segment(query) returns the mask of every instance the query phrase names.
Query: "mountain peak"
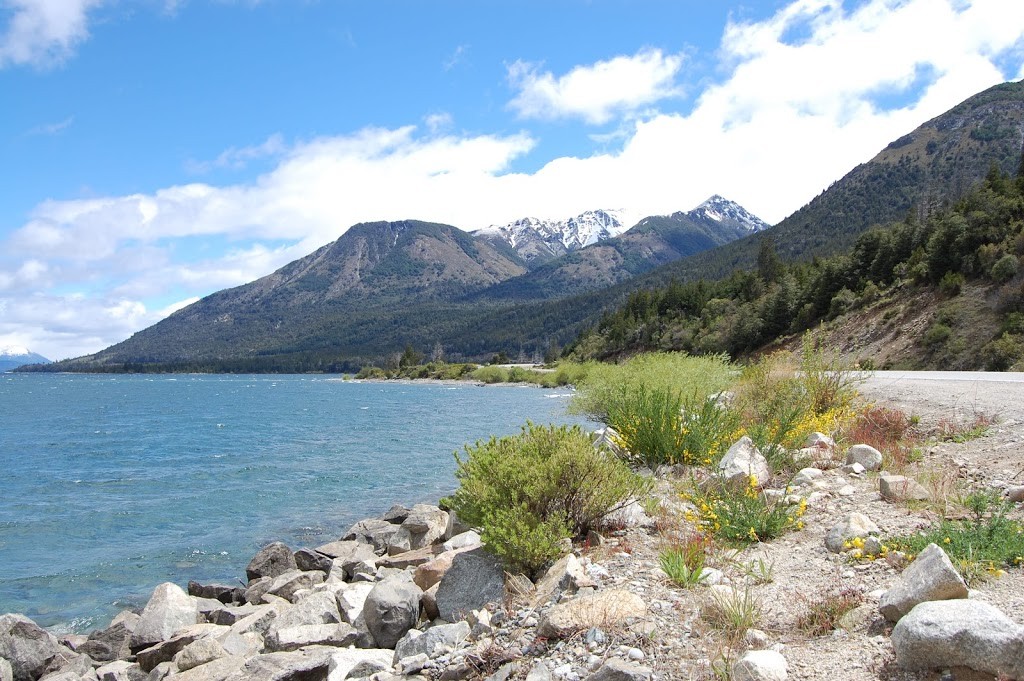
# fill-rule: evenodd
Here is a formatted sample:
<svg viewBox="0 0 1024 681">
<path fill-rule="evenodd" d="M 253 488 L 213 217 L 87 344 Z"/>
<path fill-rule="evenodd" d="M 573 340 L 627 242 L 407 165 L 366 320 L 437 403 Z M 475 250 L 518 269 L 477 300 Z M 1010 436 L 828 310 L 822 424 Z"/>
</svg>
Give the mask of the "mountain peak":
<svg viewBox="0 0 1024 681">
<path fill-rule="evenodd" d="M 691 217 L 698 220 L 708 220 L 719 223 L 729 223 L 743 228 L 750 232 L 754 232 L 767 229 L 770 225 L 748 211 L 738 204 L 719 195 L 715 194 L 687 213 Z"/>
<path fill-rule="evenodd" d="M 24 365 L 50 363 L 50 360 L 38 354 L 31 351 L 25 346 L 13 345 L 0 346 L 0 371 L 8 371 Z"/>
<path fill-rule="evenodd" d="M 526 261 L 543 262 L 623 233 L 627 228 L 623 221 L 623 211 L 608 209 L 587 210 L 575 216 L 562 220 L 551 220 L 532 217 L 525 217 L 505 225 L 493 225 L 471 232 L 476 236 L 501 239 L 506 242 Z"/>
</svg>

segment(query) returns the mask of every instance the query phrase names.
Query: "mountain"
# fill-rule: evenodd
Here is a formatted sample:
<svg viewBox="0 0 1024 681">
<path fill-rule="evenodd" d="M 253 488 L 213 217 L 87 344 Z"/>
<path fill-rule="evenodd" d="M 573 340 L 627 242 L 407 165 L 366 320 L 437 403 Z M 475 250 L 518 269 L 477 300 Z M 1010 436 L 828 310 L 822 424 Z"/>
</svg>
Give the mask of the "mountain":
<svg viewBox="0 0 1024 681">
<path fill-rule="evenodd" d="M 673 261 L 704 252 L 767 227 L 767 223 L 752 215 L 740 205 L 716 195 L 689 211 L 645 218 L 621 235 L 601 240 L 557 258 L 534 265 L 529 272 L 484 290 L 477 295 L 479 299 L 524 301 L 558 298 L 612 286 Z"/>
<path fill-rule="evenodd" d="M 622 211 L 608 210 L 593 210 L 565 220 L 546 220 L 530 217 L 523 218 L 506 225 L 494 225 L 470 232 L 476 237 L 487 240 L 508 243 L 525 262 L 532 266 L 538 265 L 569 253 L 619 235 L 626 231 L 627 227 L 622 220 Z"/>
<path fill-rule="evenodd" d="M 0 372 L 12 370 L 25 365 L 38 364 L 49 364 L 50 360 L 21 346 L 9 345 L 11 346 L 0 346 Z"/>
</svg>

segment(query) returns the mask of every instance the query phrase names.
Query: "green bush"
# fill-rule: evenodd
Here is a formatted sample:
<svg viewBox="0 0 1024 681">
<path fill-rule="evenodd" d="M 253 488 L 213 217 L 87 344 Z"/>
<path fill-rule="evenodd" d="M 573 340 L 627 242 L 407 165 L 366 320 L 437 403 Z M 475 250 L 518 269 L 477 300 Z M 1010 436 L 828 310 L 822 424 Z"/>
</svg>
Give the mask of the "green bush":
<svg viewBox="0 0 1024 681">
<path fill-rule="evenodd" d="M 490 365 L 492 366 L 481 366 L 469 374 L 470 378 L 488 384 L 492 384 L 508 382 L 509 378 L 509 370 L 503 367 Z"/>
<path fill-rule="evenodd" d="M 999 283 L 1004 283 L 1016 276 L 1019 268 L 1019 259 L 1015 256 L 1011 254 L 1006 254 L 992 265 L 991 274 L 992 279 Z"/>
<path fill-rule="evenodd" d="M 466 447 L 464 457 L 456 453 L 458 490 L 443 502 L 465 522 L 482 528 L 482 537 L 489 550 L 503 559 L 510 568 L 534 574 L 558 555 L 558 543 L 561 539 L 582 536 L 607 514 L 649 490 L 649 482 L 631 472 L 627 465 L 609 453 L 595 448 L 586 433 L 577 426 L 541 426 L 527 424 L 518 436 L 495 438 Z"/>
<path fill-rule="evenodd" d="M 355 376 L 356 379 L 386 379 L 389 377 L 387 373 L 384 369 L 374 366 L 363 366 Z"/>
<path fill-rule="evenodd" d="M 926 331 L 922 339 L 925 345 L 930 346 L 938 346 L 947 342 L 952 334 L 952 329 L 945 324 L 938 322 L 934 322 Z"/>
<path fill-rule="evenodd" d="M 940 292 L 950 297 L 954 297 L 960 294 L 962 288 L 965 282 L 963 275 L 956 272 L 946 272 L 940 281 L 939 286 Z"/>
<path fill-rule="evenodd" d="M 725 355 L 691 356 L 684 353 L 645 353 L 634 357 L 620 365 L 590 363 L 581 383 L 577 383 L 577 391 L 570 405 L 570 410 L 607 423 L 609 410 L 612 404 L 640 386 L 649 391 L 666 391 L 684 396 L 696 395 L 702 398 L 715 395 L 728 388 L 736 377 L 736 370 Z"/>
<path fill-rule="evenodd" d="M 694 522 L 699 532 L 737 543 L 764 542 L 775 538 L 791 529 L 802 529 L 804 525 L 802 518 L 806 510 L 806 499 L 796 506 L 790 506 L 778 499 L 770 499 L 758 489 L 759 482 L 752 475 L 749 484 L 742 489 L 736 489 L 728 483 L 709 479 L 703 487 L 697 485 L 692 493 L 684 494 L 683 498 L 691 503 L 695 509 L 687 513 L 687 519 Z"/>
</svg>

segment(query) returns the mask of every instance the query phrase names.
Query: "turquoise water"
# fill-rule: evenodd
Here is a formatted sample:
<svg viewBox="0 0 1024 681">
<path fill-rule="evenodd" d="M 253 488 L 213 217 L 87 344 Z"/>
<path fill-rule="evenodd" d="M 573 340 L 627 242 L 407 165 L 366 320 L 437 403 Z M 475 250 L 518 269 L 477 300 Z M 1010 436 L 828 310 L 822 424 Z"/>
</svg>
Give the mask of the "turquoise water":
<svg viewBox="0 0 1024 681">
<path fill-rule="evenodd" d="M 385 511 L 393 503 L 433 502 L 455 489 L 453 450 L 492 434 L 514 434 L 526 422 L 576 422 L 566 414 L 567 390 L 436 384 L 361 383 L 306 376 L 193 376 L 0 374 L 0 612 L 21 612 L 53 630 L 84 632 L 106 624 L 119 609 L 142 606 L 155 585 L 164 581 L 238 581 L 255 550 L 271 540 L 281 540 L 295 548 L 331 542 L 355 520 Z"/>
</svg>

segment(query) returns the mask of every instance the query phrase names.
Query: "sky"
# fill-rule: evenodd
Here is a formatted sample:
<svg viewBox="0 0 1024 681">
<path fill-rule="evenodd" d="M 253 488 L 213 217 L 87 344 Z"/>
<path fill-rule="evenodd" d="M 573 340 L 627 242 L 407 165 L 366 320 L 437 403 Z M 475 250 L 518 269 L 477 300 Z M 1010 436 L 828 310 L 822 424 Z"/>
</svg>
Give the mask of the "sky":
<svg viewBox="0 0 1024 681">
<path fill-rule="evenodd" d="M 255 280 L 339 237 L 350 226 L 363 221 L 421 219 L 473 229 L 526 217 L 567 218 L 589 209 L 619 209 L 634 218 L 691 209 L 715 193 L 735 201 L 771 224 L 777 223 L 894 140 L 988 86 L 1024 78 L 1024 3 L 1019 0 L 436 0 L 0 0 L 0 346 L 19 344 L 55 360 L 99 351 L 209 293 Z"/>
</svg>

